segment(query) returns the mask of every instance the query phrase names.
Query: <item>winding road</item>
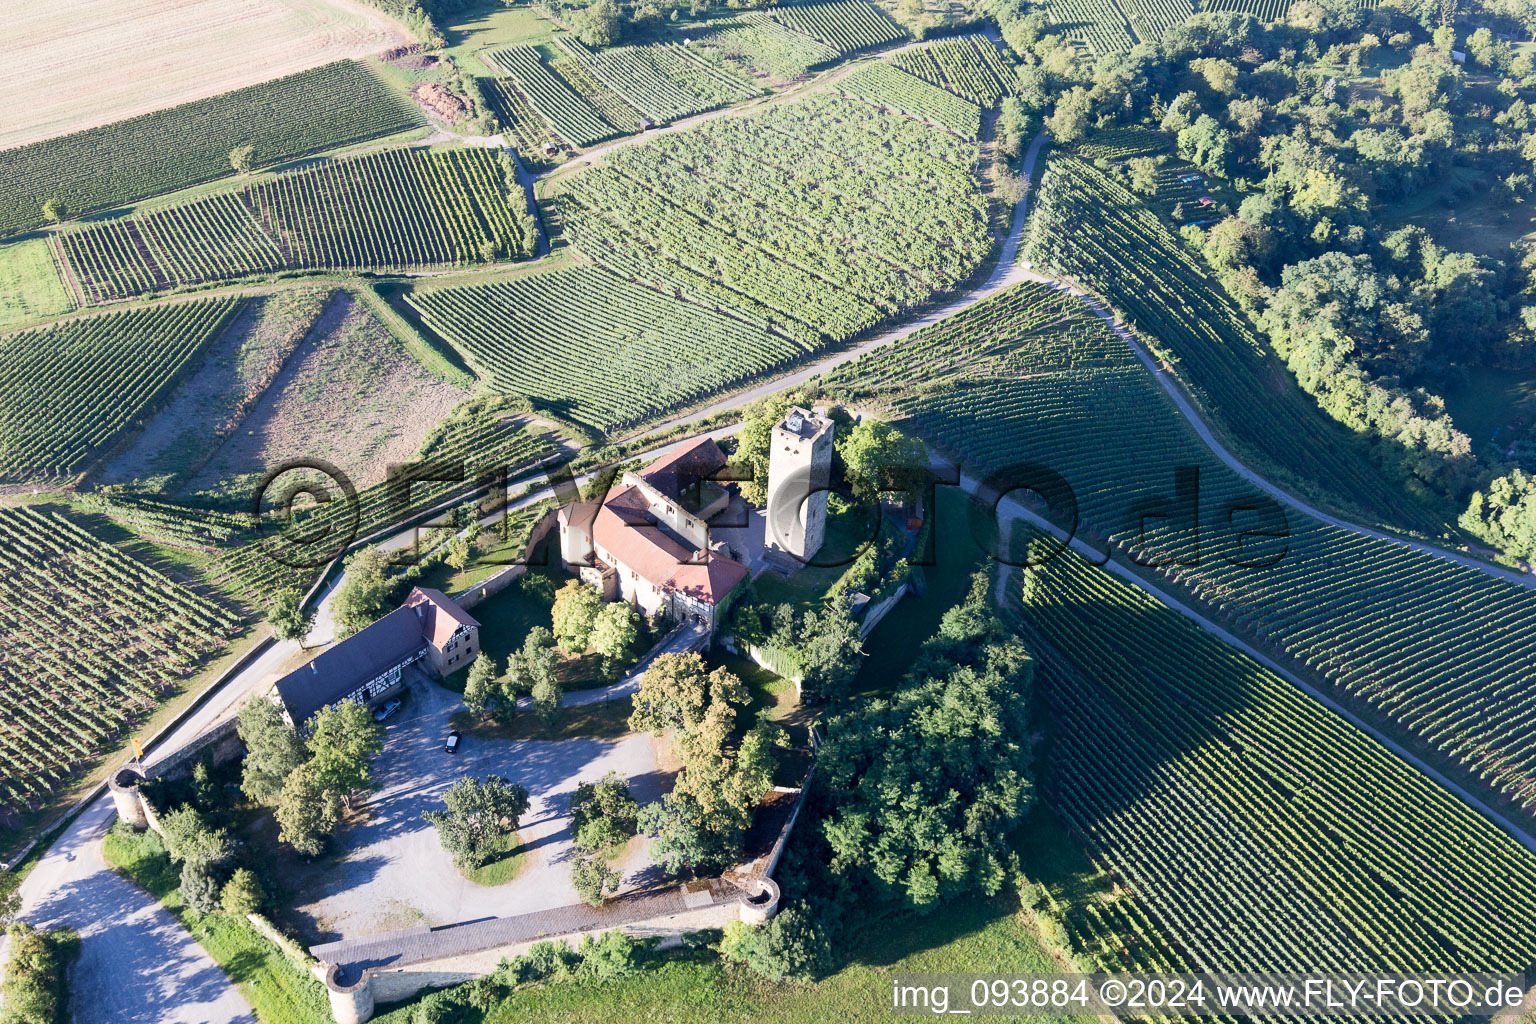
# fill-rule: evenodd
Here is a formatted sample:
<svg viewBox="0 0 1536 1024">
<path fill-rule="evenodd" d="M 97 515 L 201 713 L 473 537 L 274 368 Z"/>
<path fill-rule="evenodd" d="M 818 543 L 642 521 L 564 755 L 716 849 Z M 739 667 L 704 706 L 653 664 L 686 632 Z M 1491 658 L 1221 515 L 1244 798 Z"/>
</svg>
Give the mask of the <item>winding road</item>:
<svg viewBox="0 0 1536 1024">
<path fill-rule="evenodd" d="M 39 926 L 70 925 L 82 934 L 82 954 L 70 976 L 70 1013 L 75 1024 L 230 1024 L 255 1021 L 249 1005 L 221 970 L 184 929 L 148 895 L 110 870 L 100 858 L 100 841 L 115 817 L 109 795 L 93 801 L 63 832 L 22 881 L 23 917 Z M 641 437 L 700 421 L 805 382 L 954 315 L 1022 281 L 1041 281 L 1075 294 L 1125 338 L 1198 435 L 1221 460 L 1250 483 L 1298 511 L 1339 528 L 1395 543 L 1527 586 L 1536 586 L 1536 577 L 1348 522 L 1327 514 L 1265 480 L 1226 450 L 1181 390 L 1123 325 L 1080 289 L 1020 266 L 1017 259 L 1029 197 L 1027 193 L 1017 206 L 995 268 L 983 283 L 964 295 L 908 323 L 797 370 L 659 424 Z M 1361 728 L 1500 825 L 1527 848 L 1536 851 L 1536 842 L 1497 812 L 1320 691 L 1204 617 L 1148 584 L 1116 563 L 1110 569 L 1284 677 Z M 294 643 L 277 643 L 207 697 L 201 707 L 156 745 L 156 750 L 175 750 L 229 713 L 249 692 L 271 679 L 298 650 Z M 1028 180 L 1048 138 L 1042 133 L 1033 140 L 1023 160 L 1023 175 Z M 315 640 L 329 640 L 328 593 L 320 604 Z M 551 495 L 545 487 L 510 504 L 516 509 Z M 1008 511 L 1052 527 L 1020 505 Z M 728 427 L 712 433 L 723 437 L 736 428 Z M 682 441 L 655 448 L 656 455 Z M 1075 540 L 1096 560 L 1099 554 Z"/>
</svg>

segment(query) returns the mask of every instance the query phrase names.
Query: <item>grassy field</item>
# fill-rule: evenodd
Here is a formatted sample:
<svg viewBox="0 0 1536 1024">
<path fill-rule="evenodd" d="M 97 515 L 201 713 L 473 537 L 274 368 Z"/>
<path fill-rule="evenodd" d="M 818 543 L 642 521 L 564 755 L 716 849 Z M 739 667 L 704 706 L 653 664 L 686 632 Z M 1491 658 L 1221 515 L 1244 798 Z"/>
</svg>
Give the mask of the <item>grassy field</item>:
<svg viewBox="0 0 1536 1024">
<path fill-rule="evenodd" d="M 702 951 L 693 958 L 669 960 L 624 978 L 530 986 L 486 1011 L 485 1024 L 510 1024 L 527 1020 L 614 1024 L 648 1021 L 670 1024 L 811 1024 L 888 1021 L 891 977 L 901 972 L 1060 972 L 1060 968 L 1042 946 L 1031 925 L 1005 902 L 976 899 L 957 902 L 930 916 L 893 919 L 876 914 L 866 919 L 851 941 L 846 966 L 812 985 L 772 984 L 720 963 L 712 953 Z M 374 1018 L 382 1024 L 412 1024 L 411 1007 L 401 1007 Z M 1008 1019 L 1048 1022 L 1087 1021 L 1083 1018 L 1041 1015 Z"/>
<path fill-rule="evenodd" d="M 1536 238 L 1536 204 L 1515 202 L 1506 195 L 1480 185 L 1481 174 L 1470 168 L 1454 168 L 1438 186 L 1431 186 L 1385 209 L 1383 220 L 1388 229 L 1412 224 L 1422 227 L 1441 245 L 1456 251 L 1467 251 L 1500 258 L 1507 257 L 1510 245 Z"/>
<path fill-rule="evenodd" d="M 152 831 L 139 834 L 120 824 L 104 839 L 103 854 L 108 863 L 153 895 L 178 919 L 231 978 L 263 1024 L 325 1024 L 332 1019 L 321 983 L 293 963 L 276 945 L 253 929 L 246 921 L 220 913 L 200 915 L 182 905 L 179 893 L 179 871 L 169 858 L 159 838 Z"/>
<path fill-rule="evenodd" d="M 1446 405 L 1458 429 L 1468 434 L 1476 448 L 1490 441 L 1502 447 L 1527 434 L 1536 419 L 1536 372 L 1480 367 L 1466 369 L 1466 382 L 1455 389 L 1448 389 L 1445 395 Z"/>
<path fill-rule="evenodd" d="M 408 41 L 408 33 L 367 4 L 316 0 L 286 0 L 282 3 L 252 3 L 247 0 L 214 0 L 169 4 L 153 0 L 14 0 L 6 9 L 8 58 L 0 69 L 0 89 L 26 112 L 0 125 L 0 149 L 22 145 L 245 87 L 348 57 L 362 57 Z"/>
<path fill-rule="evenodd" d="M 935 542 L 934 565 L 921 567 L 926 583 L 923 595 L 910 594 L 893 608 L 865 640 L 865 661 L 854 683 L 854 691 L 873 696 L 893 692 L 925 640 L 935 634 L 943 613 L 963 600 L 969 586 L 971 575 L 985 564 L 983 554 L 971 536 L 966 518 L 967 500 L 958 487 L 937 488 L 938 509 L 933 532 Z"/>
<path fill-rule="evenodd" d="M 515 45 L 535 44 L 552 40 L 556 25 L 541 16 L 531 7 L 509 7 L 498 0 L 491 0 L 456 15 L 450 25 L 440 26 L 448 43 L 444 52 L 470 74 L 494 74 L 493 70 L 481 63 L 474 55 L 483 50 Z"/>
<path fill-rule="evenodd" d="M 62 280 L 46 239 L 35 236 L 0 246 L 0 331 L 30 321 L 66 313 L 75 308 L 75 300 Z"/>
</svg>

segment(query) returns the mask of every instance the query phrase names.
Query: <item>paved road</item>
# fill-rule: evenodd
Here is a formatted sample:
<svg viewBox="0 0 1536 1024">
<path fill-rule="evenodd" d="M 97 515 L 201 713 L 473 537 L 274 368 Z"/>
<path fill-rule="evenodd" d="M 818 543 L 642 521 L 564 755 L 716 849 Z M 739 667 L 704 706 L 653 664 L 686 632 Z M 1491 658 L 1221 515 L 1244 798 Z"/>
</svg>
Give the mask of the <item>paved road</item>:
<svg viewBox="0 0 1536 1024">
<path fill-rule="evenodd" d="M 81 953 L 68 978 L 72 1024 L 231 1024 L 255 1021 L 249 1004 L 186 930 L 144 891 L 115 873 L 101 858 L 100 842 L 116 818 L 109 794 L 92 802 L 62 833 L 20 885 L 25 919 L 40 927 L 67 925 L 81 932 Z M 175 751 L 225 717 L 250 690 L 276 675 L 298 648 L 295 642 L 277 642 L 205 701 L 196 711 L 157 744 L 154 751 Z M 146 763 L 154 764 L 158 756 L 151 751 Z"/>
<path fill-rule="evenodd" d="M 998 523 L 1004 537 L 1008 536 L 1010 525 L 1020 521 L 1026 521 L 1068 542 L 1073 549 L 1154 598 L 1225 642 L 1243 652 L 1331 709 L 1491 820 L 1525 848 L 1536 854 L 1536 839 L 1478 797 L 1428 764 L 1373 724 L 1337 701 L 1331 694 L 1318 688 L 1274 661 L 1244 640 L 1211 621 L 1198 611 L 1158 589 L 1117 560 L 1104 561 L 1104 555 L 1081 538 L 1072 536 L 1009 496 L 998 505 Z M 962 472 L 960 480 L 962 488 L 973 495 L 979 488 L 978 480 Z M 1007 580 L 1013 573 L 1001 573 L 995 596 L 1000 597 Z"/>
<path fill-rule="evenodd" d="M 1324 512 L 1275 485 L 1244 464 L 1215 437 L 1208 424 L 1178 384 L 1143 346 L 1133 333 L 1081 287 L 1027 268 L 1022 273 L 1022 278 L 1046 284 L 1077 297 L 1118 334 L 1131 348 L 1156 381 L 1160 384 L 1200 438 L 1222 462 L 1245 480 L 1271 496 L 1305 514 L 1338 528 L 1407 547 L 1424 554 L 1450 561 L 1526 587 L 1536 588 L 1536 575 L 1492 564 L 1470 556 L 1361 525 Z"/>
<path fill-rule="evenodd" d="M 644 437 L 735 409 L 781 391 L 792 388 L 874 351 L 887 347 L 916 332 L 933 325 L 1032 277 L 1026 269 L 1018 265 L 1017 255 L 1026 218 L 1029 196 L 1027 191 L 1015 208 L 1012 225 L 991 275 L 978 287 L 942 307 L 899 327 L 872 337 L 851 348 L 809 364 L 791 373 L 774 378 L 723 400 L 663 422 L 645 432 Z M 1021 164 L 1022 177 L 1029 182 L 1040 153 L 1049 137 L 1042 132 L 1032 141 Z"/>
</svg>

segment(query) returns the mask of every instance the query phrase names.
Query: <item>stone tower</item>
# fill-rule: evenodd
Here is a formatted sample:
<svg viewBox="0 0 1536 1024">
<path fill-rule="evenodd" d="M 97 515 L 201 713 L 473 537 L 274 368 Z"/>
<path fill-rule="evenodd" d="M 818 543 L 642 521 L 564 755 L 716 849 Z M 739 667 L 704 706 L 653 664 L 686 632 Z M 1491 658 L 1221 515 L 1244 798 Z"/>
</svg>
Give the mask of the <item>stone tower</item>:
<svg viewBox="0 0 1536 1024">
<path fill-rule="evenodd" d="M 769 552 L 788 555 L 799 564 L 807 563 L 823 544 L 832 464 L 834 424 L 825 417 L 796 406 L 772 429 L 769 465 L 766 547 Z"/>
</svg>

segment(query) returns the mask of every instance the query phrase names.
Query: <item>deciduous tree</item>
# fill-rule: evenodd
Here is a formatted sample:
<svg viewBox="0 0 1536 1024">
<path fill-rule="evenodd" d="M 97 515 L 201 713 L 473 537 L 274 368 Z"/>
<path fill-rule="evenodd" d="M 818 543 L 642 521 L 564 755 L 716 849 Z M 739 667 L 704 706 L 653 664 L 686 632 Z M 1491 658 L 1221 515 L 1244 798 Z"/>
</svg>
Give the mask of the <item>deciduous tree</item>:
<svg viewBox="0 0 1536 1024">
<path fill-rule="evenodd" d="M 305 760 L 304 745 L 293 729 L 288 726 L 277 706 L 269 700 L 255 697 L 240 707 L 237 725 L 238 734 L 247 751 L 242 767 L 242 791 L 256 803 L 269 806 L 275 804 L 289 774 Z"/>
<path fill-rule="evenodd" d="M 311 765 L 305 764 L 297 768 L 287 777 L 274 812 L 280 831 L 280 838 L 300 853 L 313 857 L 323 851 L 326 839 L 333 833 L 341 818 L 341 802 L 339 796 L 322 785 L 319 775 Z"/>
<path fill-rule="evenodd" d="M 308 721 L 310 764 L 322 787 L 338 795 L 349 809 L 356 796 L 373 788 L 372 760 L 382 750 L 383 728 L 364 704 L 349 700 L 321 709 Z"/>
<path fill-rule="evenodd" d="M 556 644 L 561 651 L 567 654 L 580 654 L 587 649 L 597 616 L 603 605 L 600 595 L 591 587 L 577 580 L 571 580 L 558 591 L 552 611 L 552 626 Z"/>
<path fill-rule="evenodd" d="M 482 865 L 497 848 L 504 837 L 515 834 L 521 817 L 529 808 L 529 798 L 525 789 L 499 776 L 491 775 L 482 780 L 462 777 L 450 787 L 444 798 L 445 810 L 423 812 L 422 818 L 436 827 L 443 846 L 460 864 L 475 868 Z"/>
</svg>

